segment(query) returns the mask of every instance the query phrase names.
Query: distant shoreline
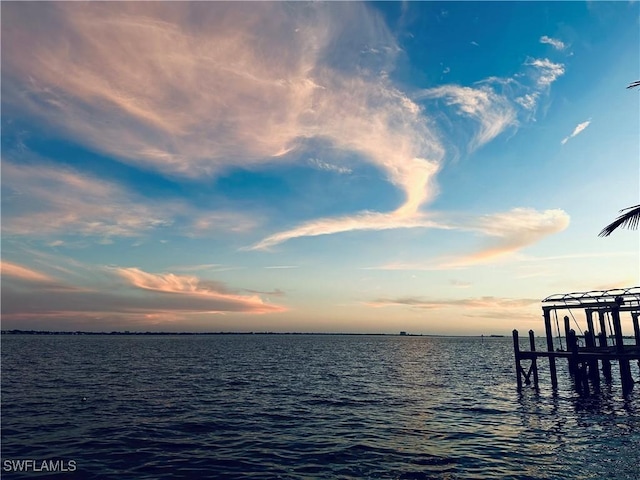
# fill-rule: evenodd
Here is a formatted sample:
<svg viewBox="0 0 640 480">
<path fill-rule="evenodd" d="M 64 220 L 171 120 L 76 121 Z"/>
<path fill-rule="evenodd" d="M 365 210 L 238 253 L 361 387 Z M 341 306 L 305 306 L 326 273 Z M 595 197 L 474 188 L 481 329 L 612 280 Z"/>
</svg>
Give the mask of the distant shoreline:
<svg viewBox="0 0 640 480">
<path fill-rule="evenodd" d="M 501 338 L 505 335 L 454 335 L 432 334 L 390 333 L 355 333 L 333 332 L 273 332 L 269 331 L 259 332 L 227 332 L 223 331 L 217 332 L 148 332 L 121 331 L 103 332 L 73 331 L 48 331 L 26 330 L 1 330 L 0 335 L 61 335 L 124 336 L 200 336 L 223 335 L 315 335 L 370 336 L 399 336 L 422 337 L 454 337 Z"/>
</svg>

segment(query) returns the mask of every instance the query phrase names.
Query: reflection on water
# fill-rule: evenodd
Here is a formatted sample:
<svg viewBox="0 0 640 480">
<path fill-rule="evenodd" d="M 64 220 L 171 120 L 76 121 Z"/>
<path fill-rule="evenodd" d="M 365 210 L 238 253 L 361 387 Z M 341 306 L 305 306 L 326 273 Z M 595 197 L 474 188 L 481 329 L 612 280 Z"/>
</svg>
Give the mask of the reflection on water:
<svg viewBox="0 0 640 480">
<path fill-rule="evenodd" d="M 614 376 L 614 385 L 602 384 L 601 394 L 584 398 L 573 393 L 563 364 L 559 364 L 559 391 L 551 391 L 544 361 L 540 362 L 541 390 L 516 390 L 511 338 L 449 338 L 376 336 L 230 335 L 178 337 L 5 336 L 2 340 L 2 459 L 27 458 L 74 459 L 78 465 L 77 478 L 196 478 L 208 474 L 220 478 L 376 478 L 495 479 L 500 478 L 565 479 L 637 478 L 637 454 L 640 449 L 639 388 L 624 399 Z"/>
</svg>

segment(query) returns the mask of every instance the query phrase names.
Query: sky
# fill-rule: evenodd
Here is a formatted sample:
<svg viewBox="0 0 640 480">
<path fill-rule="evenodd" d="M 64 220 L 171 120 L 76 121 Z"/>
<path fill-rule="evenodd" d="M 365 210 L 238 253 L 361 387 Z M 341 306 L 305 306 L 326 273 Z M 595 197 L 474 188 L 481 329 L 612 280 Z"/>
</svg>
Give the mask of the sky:
<svg viewBox="0 0 640 480">
<path fill-rule="evenodd" d="M 2 199 L 2 328 L 69 331 L 320 332 L 445 334 L 458 335 L 509 334 L 512 330 L 544 332 L 539 301 L 552 294 L 640 285 L 640 233 L 621 228 L 605 239 L 597 233 L 640 197 L 640 91 L 625 88 L 640 77 L 640 4 L 636 2 L 166 2 L 1 2 Z"/>
</svg>

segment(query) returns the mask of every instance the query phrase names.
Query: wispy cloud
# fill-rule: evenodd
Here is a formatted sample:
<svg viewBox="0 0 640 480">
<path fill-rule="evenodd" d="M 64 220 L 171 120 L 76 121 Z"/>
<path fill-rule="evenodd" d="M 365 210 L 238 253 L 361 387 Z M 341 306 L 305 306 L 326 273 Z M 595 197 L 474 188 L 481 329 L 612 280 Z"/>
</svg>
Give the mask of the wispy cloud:
<svg viewBox="0 0 640 480">
<path fill-rule="evenodd" d="M 372 307 L 399 306 L 408 306 L 413 308 L 426 309 L 433 309 L 459 307 L 484 309 L 489 308 L 499 309 L 506 308 L 517 308 L 526 307 L 540 302 L 540 299 L 521 298 L 517 299 L 496 297 L 492 296 L 486 296 L 484 297 L 453 299 L 427 299 L 419 297 L 380 298 L 367 303 Z"/>
<path fill-rule="evenodd" d="M 259 295 L 282 296 L 283 292 L 276 290 L 269 292 L 253 292 L 249 295 L 238 293 L 220 282 L 206 280 L 190 275 L 178 275 L 170 273 L 149 273 L 137 268 L 112 267 L 104 272 L 116 275 L 121 281 L 108 286 L 79 287 L 18 264 L 3 262 L 2 315 L 4 321 L 76 318 L 94 326 L 107 325 L 115 319 L 127 323 L 155 324 L 164 320 L 182 321 L 194 315 L 235 313 L 250 314 L 262 314 L 286 311 L 285 307 L 264 301 Z M 108 319 L 104 325 L 101 319 Z"/>
<path fill-rule="evenodd" d="M 450 318 L 464 317 L 469 318 L 488 318 L 494 320 L 503 319 L 523 321 L 531 321 L 539 318 L 539 309 L 540 299 L 528 298 L 515 298 L 491 296 L 482 296 L 483 297 L 447 298 L 403 297 L 383 297 L 375 299 L 364 304 L 372 308 L 403 308 L 417 311 L 427 315 L 432 311 Z"/>
<path fill-rule="evenodd" d="M 511 103 L 504 97 L 497 94 L 489 86 L 482 86 L 478 88 L 465 87 L 456 85 L 447 85 L 422 91 L 417 97 L 422 99 L 435 98 L 443 98 L 447 105 L 454 105 L 462 115 L 469 117 L 477 121 L 478 130 L 470 145 L 472 150 L 489 142 L 510 126 L 516 125 L 516 112 Z"/>
<path fill-rule="evenodd" d="M 592 120 L 588 120 L 586 121 L 581 123 L 577 125 L 572 133 L 561 141 L 562 146 L 563 145 L 567 143 L 567 141 L 576 136 L 582 132 L 590 125 L 591 121 Z"/>
<path fill-rule="evenodd" d="M 482 234 L 486 238 L 485 246 L 473 253 L 459 257 L 444 263 L 451 267 L 469 266 L 486 262 L 510 255 L 551 235 L 566 229 L 569 224 L 570 218 L 566 212 L 558 209 L 539 212 L 533 209 L 523 208 L 516 208 L 506 212 L 483 216 L 473 220 L 463 227 Z"/>
<path fill-rule="evenodd" d="M 543 59 L 530 59 L 524 64 L 532 67 L 536 70 L 537 84 L 541 87 L 548 87 L 556 80 L 565 73 L 564 65 L 550 61 L 551 60 L 545 58 Z"/>
<path fill-rule="evenodd" d="M 144 290 L 164 294 L 173 294 L 169 298 L 180 299 L 174 303 L 183 306 L 192 301 L 198 310 L 209 313 L 220 313 L 230 311 L 241 311 L 255 313 L 265 313 L 282 311 L 285 309 L 276 305 L 266 304 L 258 295 L 241 295 L 233 292 L 221 282 L 205 281 L 193 275 L 179 275 L 171 273 L 164 273 L 158 274 L 146 272 L 137 268 L 113 268 L 116 273 L 134 287 Z M 277 290 L 269 293 L 271 295 L 283 295 L 281 291 Z"/>
<path fill-rule="evenodd" d="M 446 105 L 454 107 L 459 114 L 474 121 L 477 128 L 468 147 L 473 150 L 491 141 L 510 127 L 518 127 L 518 108 L 529 111 L 534 110 L 541 97 L 555 80 L 564 73 L 564 66 L 545 59 L 530 59 L 523 65 L 530 69 L 530 80 L 534 83 L 528 86 L 513 78 L 488 78 L 474 87 L 465 87 L 457 85 L 446 85 L 420 91 L 413 96 L 415 100 L 443 99 Z M 419 212 L 419 208 L 432 199 L 435 192 L 435 176 L 441 165 L 437 162 L 432 162 L 430 169 L 427 163 L 420 164 L 425 172 L 420 178 L 398 180 L 397 184 L 403 185 L 407 195 L 406 203 L 392 213 L 379 213 L 365 212 L 345 217 L 314 220 L 289 230 L 274 234 L 253 245 L 252 249 L 264 249 L 297 237 L 323 235 L 355 230 L 379 230 L 391 228 L 452 228 L 432 221 Z M 529 238 L 537 238 L 529 241 L 522 237 L 503 235 L 504 243 L 488 249 L 465 259 L 463 263 L 484 261 L 515 251 L 536 241 L 551 233 L 556 233 L 566 227 L 568 216 L 563 212 L 557 218 L 557 224 L 547 232 L 543 228 L 536 237 L 529 231 Z M 513 215 L 520 216 L 527 211 L 532 220 L 534 209 L 515 209 Z M 428 190 L 423 187 L 428 184 L 432 185 Z M 433 265 L 428 268 L 441 268 Z M 496 214 L 497 219 L 503 214 Z M 499 91 L 494 86 L 501 87 Z"/>
<path fill-rule="evenodd" d="M 3 234 L 16 235 L 49 235 L 53 233 L 73 233 L 90 236 L 135 236 L 147 230 L 171 224 L 170 216 L 162 211 L 143 204 L 133 195 L 116 185 L 80 174 L 73 170 L 42 164 L 30 164 L 20 165 L 3 160 L 2 167 L 3 201 L 4 212 L 2 226 Z"/>
<path fill-rule="evenodd" d="M 440 228 L 438 224 L 414 212 L 406 214 L 402 209 L 388 214 L 369 212 L 349 216 L 334 218 L 327 218 L 310 221 L 292 229 L 280 232 L 267 237 L 248 249 L 255 250 L 266 249 L 294 238 L 325 235 L 356 230 L 384 230 L 389 229 L 427 227 Z"/>
<path fill-rule="evenodd" d="M 469 253 L 462 253 L 452 254 L 446 257 L 434 258 L 424 262 L 396 262 L 369 268 L 385 270 L 454 270 L 508 258 L 514 258 L 515 254 L 523 249 L 567 228 L 570 218 L 567 213 L 560 209 L 542 211 L 526 208 L 515 208 L 508 211 L 471 218 L 464 218 L 451 221 L 447 224 L 439 224 L 438 228 L 447 228 L 453 230 L 472 232 L 481 237 L 481 245 L 476 250 Z"/>
<path fill-rule="evenodd" d="M 348 174 L 352 173 L 352 169 L 347 167 L 342 166 L 331 163 L 325 162 L 316 158 L 309 158 L 308 163 L 316 169 L 333 172 L 340 174 Z"/>
<path fill-rule="evenodd" d="M 256 227 L 259 223 L 255 218 L 245 213 L 226 211 L 204 212 L 181 201 L 150 199 L 141 196 L 120 185 L 85 174 L 71 168 L 58 166 L 42 161 L 20 164 L 3 158 L 2 167 L 2 195 L 3 211 L 2 232 L 7 235 L 43 237 L 53 235 L 77 235 L 107 239 L 114 237 L 135 237 L 171 226 L 180 226 L 179 231 L 185 236 L 204 236 L 222 232 L 243 233 Z M 60 245 L 64 243 L 61 239 L 54 242 L 48 241 L 53 245 Z"/>
<path fill-rule="evenodd" d="M 242 233 L 250 231 L 256 228 L 261 222 L 254 216 L 241 212 L 221 211 L 210 213 L 199 213 L 193 212 L 190 214 L 184 212 L 184 216 L 192 216 L 189 227 L 185 233 L 190 236 L 206 236 L 214 232 L 224 231 L 225 232 Z"/>
<path fill-rule="evenodd" d="M 521 67 L 522 71 L 515 72 L 511 77 L 497 77 L 493 76 L 477 82 L 473 86 L 445 85 L 423 90 L 414 95 L 415 100 L 443 100 L 445 106 L 454 107 L 456 114 L 475 121 L 475 130 L 469 143 L 469 149 L 472 151 L 489 142 L 511 127 L 518 127 L 522 120 L 528 121 L 541 99 L 548 91 L 551 84 L 564 74 L 564 65 L 545 59 L 536 59 L 528 58 Z"/>
<path fill-rule="evenodd" d="M 566 48 L 565 44 L 561 40 L 552 38 L 545 35 L 541 37 L 539 41 L 544 44 L 548 44 L 552 46 L 557 50 L 562 50 Z"/>
<path fill-rule="evenodd" d="M 53 278 L 45 274 L 21 265 L 5 261 L 0 261 L 0 272 L 3 277 L 13 277 L 31 282 L 46 283 L 50 283 L 54 281 Z"/>
</svg>

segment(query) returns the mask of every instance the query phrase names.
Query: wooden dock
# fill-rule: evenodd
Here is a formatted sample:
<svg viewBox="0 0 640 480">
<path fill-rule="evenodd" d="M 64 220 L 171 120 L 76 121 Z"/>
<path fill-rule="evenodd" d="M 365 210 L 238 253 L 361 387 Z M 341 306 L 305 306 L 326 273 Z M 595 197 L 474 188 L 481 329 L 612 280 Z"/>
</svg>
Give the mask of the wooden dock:
<svg viewBox="0 0 640 480">
<path fill-rule="evenodd" d="M 599 391 L 600 381 L 600 370 L 606 382 L 612 381 L 611 362 L 618 362 L 622 389 L 625 394 L 631 391 L 636 383 L 632 373 L 631 361 L 637 360 L 640 369 L 640 286 L 631 288 L 553 295 L 544 299 L 542 303 L 546 341 L 546 351 L 536 351 L 534 330 L 529 331 L 529 351 L 520 350 L 519 335 L 517 330 L 513 330 L 513 341 L 518 390 L 522 389 L 523 383 L 539 388 L 539 375 L 537 362 L 539 358 L 548 358 L 552 388 L 556 390 L 558 385 L 556 359 L 565 359 L 576 390 L 581 393 L 589 394 L 590 390 Z M 633 325 L 635 344 L 625 344 L 621 323 L 621 314 L 630 314 Z M 580 325 L 573 314 L 573 310 L 580 310 L 586 327 L 580 334 L 572 328 L 571 319 L 580 332 Z M 558 316 L 559 310 L 572 316 L 564 315 L 562 322 L 564 333 L 563 337 Z M 596 315 L 600 333 L 595 333 L 595 319 Z M 554 323 L 558 348 L 554 344 Z M 529 369 L 523 368 L 523 361 L 529 362 Z"/>
</svg>

